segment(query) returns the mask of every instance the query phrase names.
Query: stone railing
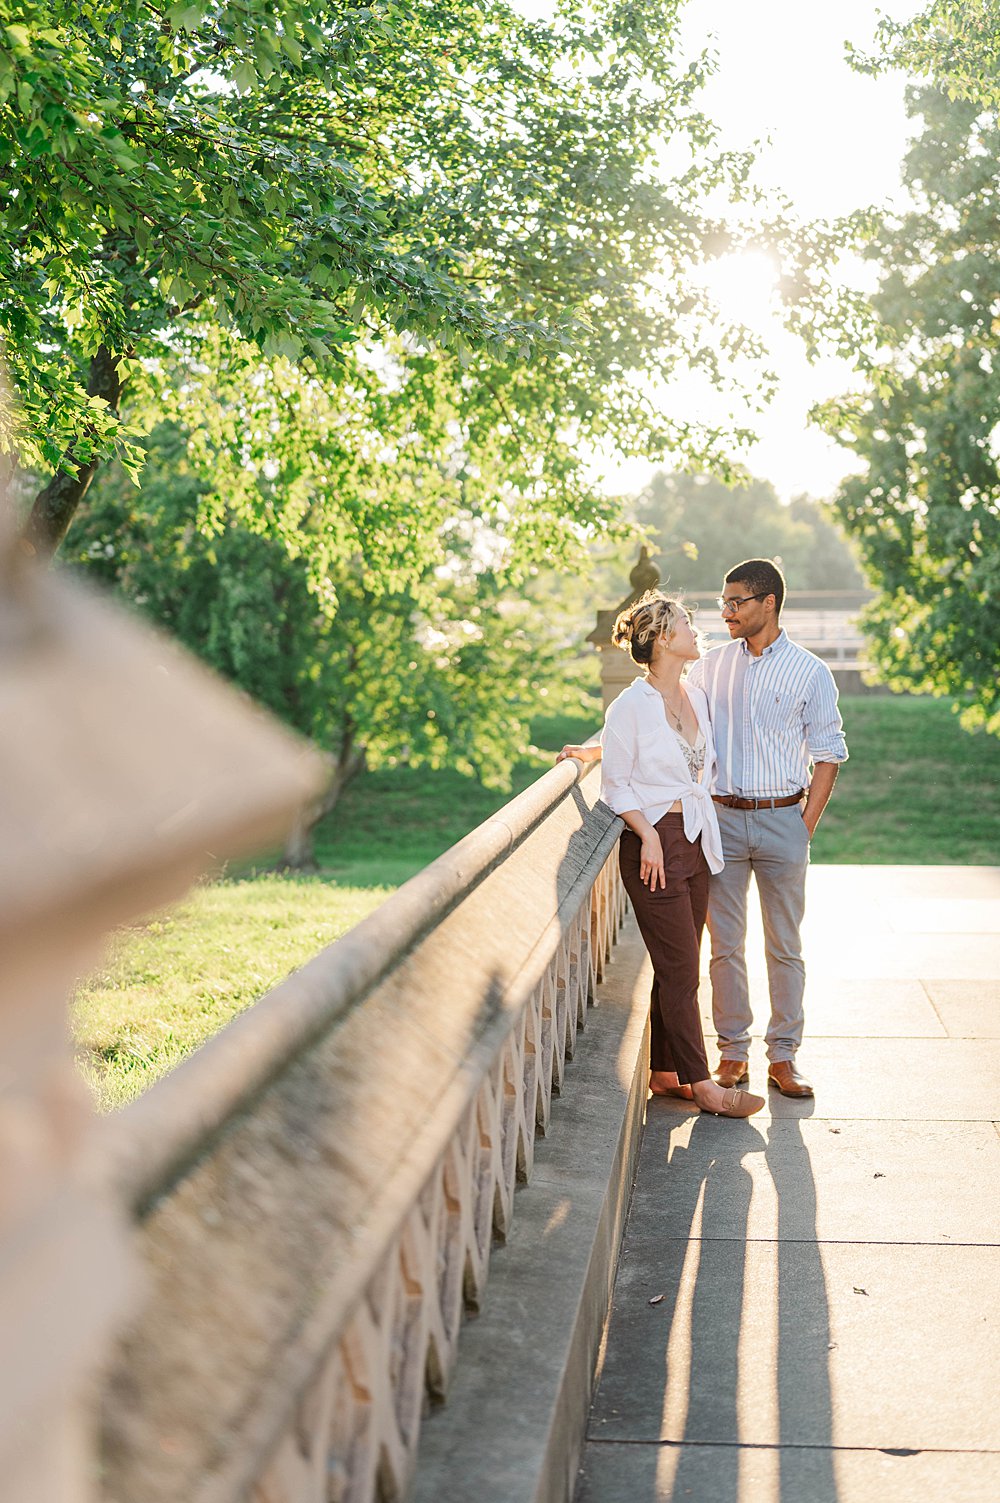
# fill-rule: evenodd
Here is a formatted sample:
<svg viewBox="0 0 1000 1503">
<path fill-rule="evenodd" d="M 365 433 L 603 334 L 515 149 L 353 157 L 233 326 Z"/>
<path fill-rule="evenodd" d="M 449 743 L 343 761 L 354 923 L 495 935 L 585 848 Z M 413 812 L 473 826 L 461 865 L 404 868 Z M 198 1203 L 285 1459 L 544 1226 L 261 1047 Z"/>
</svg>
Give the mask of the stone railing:
<svg viewBox="0 0 1000 1503">
<path fill-rule="evenodd" d="M 137 1312 L 112 1352 L 100 1400 L 102 1497 L 109 1503 L 359 1503 L 404 1497 L 415 1466 L 422 1415 L 446 1397 L 464 1315 L 484 1300 L 492 1244 L 510 1230 L 517 1182 L 530 1178 L 537 1134 L 544 1132 L 625 908 L 614 854 L 621 823 L 598 800 L 595 772 L 569 761 L 554 768 L 410 882 L 356 928 L 260 1001 L 103 1129 L 101 1174 L 131 1211 L 144 1284 Z"/>
</svg>

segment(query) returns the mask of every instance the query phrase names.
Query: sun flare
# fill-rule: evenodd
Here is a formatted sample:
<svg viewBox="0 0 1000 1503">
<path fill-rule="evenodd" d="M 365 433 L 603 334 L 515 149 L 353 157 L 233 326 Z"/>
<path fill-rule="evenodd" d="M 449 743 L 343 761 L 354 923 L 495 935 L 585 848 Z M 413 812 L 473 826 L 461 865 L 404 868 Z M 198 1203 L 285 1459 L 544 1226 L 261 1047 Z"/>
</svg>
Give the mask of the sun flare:
<svg viewBox="0 0 1000 1503">
<path fill-rule="evenodd" d="M 727 322 L 740 323 L 757 332 L 763 332 L 775 317 L 775 297 L 780 271 L 773 257 L 762 251 L 742 251 L 722 256 L 708 264 L 702 271 L 703 284 Z"/>
</svg>

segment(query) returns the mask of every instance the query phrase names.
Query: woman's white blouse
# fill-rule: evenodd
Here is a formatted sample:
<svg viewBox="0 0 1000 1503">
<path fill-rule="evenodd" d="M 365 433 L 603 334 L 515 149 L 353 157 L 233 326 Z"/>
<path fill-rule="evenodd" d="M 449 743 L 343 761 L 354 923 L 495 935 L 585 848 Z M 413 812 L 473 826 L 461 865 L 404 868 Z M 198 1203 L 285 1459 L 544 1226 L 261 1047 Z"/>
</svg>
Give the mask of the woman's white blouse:
<svg viewBox="0 0 1000 1503">
<path fill-rule="evenodd" d="M 717 817 L 711 794 L 715 786 L 716 760 L 706 696 L 697 688 L 685 686 L 705 741 L 705 763 L 700 783 L 692 778 L 678 740 L 668 724 L 661 694 L 643 678 L 636 678 L 608 708 L 601 737 L 602 753 L 601 799 L 617 814 L 639 809 L 653 825 L 680 799 L 685 835 L 692 842 L 699 837 L 711 872 L 721 871 L 724 864 Z"/>
</svg>

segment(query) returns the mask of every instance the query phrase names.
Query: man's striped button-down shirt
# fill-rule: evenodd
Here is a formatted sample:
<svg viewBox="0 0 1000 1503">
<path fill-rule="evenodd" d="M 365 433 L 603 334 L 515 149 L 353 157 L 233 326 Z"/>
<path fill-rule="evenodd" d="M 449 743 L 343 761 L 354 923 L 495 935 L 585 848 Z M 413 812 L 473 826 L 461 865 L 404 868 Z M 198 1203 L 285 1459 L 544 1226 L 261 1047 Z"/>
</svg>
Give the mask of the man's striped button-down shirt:
<svg viewBox="0 0 1000 1503">
<path fill-rule="evenodd" d="M 741 638 L 712 650 L 692 665 L 687 681 L 705 690 L 708 697 L 718 761 L 716 792 L 750 797 L 779 797 L 809 787 L 811 762 L 845 762 L 848 756 L 834 678 L 826 663 L 806 649 L 791 641 L 782 629 L 777 639 L 755 658 Z"/>
</svg>

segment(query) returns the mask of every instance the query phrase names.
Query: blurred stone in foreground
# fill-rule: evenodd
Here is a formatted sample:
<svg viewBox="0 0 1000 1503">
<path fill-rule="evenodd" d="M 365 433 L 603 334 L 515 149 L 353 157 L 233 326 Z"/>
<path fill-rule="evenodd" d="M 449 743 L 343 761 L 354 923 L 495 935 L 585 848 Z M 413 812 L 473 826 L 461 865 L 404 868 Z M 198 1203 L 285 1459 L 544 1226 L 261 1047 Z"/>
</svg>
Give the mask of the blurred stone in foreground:
<svg viewBox="0 0 1000 1503">
<path fill-rule="evenodd" d="M 170 644 L 66 580 L 40 570 L 18 547 L 12 515 L 0 500 L 0 1175 L 0 1474 L 8 1503 L 85 1503 L 94 1480 L 87 1389 L 134 1291 L 130 1250 L 118 1210 L 89 1167 L 92 1115 L 73 1063 L 66 997 L 76 977 L 98 959 L 106 931 L 176 897 L 221 858 L 245 854 L 282 838 L 304 803 L 317 795 L 324 774 L 320 758 Z"/>
</svg>

